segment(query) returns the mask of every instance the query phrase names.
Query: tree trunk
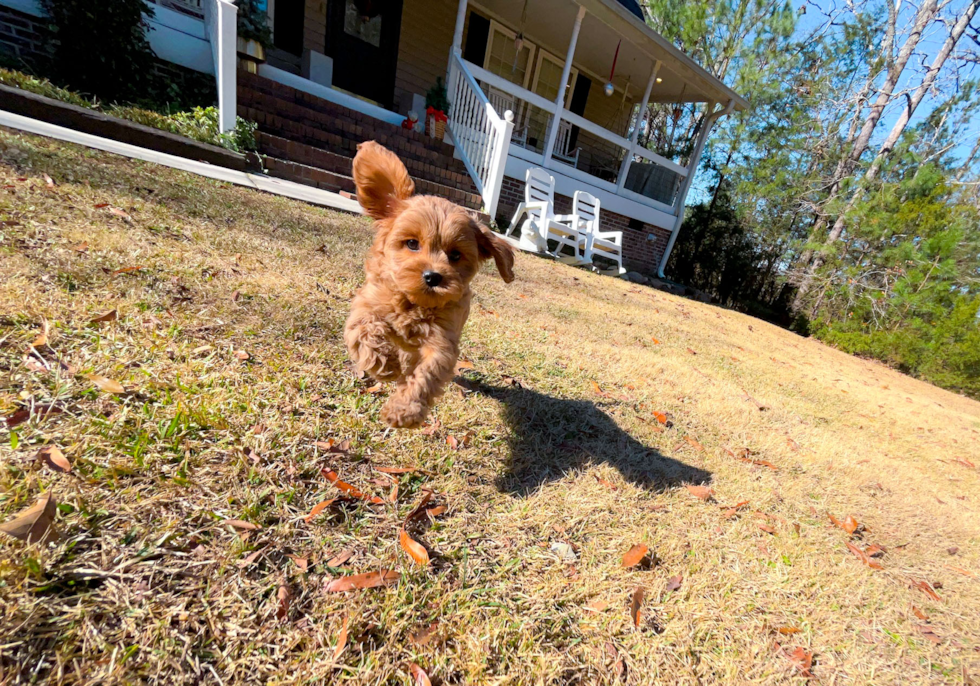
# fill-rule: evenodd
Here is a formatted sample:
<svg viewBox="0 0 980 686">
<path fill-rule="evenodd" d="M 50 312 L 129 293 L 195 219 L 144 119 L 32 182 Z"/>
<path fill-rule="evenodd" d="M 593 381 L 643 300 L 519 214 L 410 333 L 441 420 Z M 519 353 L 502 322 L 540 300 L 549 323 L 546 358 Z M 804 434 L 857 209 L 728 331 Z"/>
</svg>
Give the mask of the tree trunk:
<svg viewBox="0 0 980 686">
<path fill-rule="evenodd" d="M 850 174 L 868 147 L 872 135 L 887 105 L 891 102 L 894 91 L 905 68 L 921 39 L 923 31 L 935 17 L 938 12 L 937 0 L 926 0 L 917 11 L 911 32 L 887 70 L 886 77 L 856 137 L 849 153 L 838 165 L 830 191 L 822 204 L 825 209 L 838 198 L 840 186 L 840 182 Z M 810 258 L 809 264 L 801 264 L 801 268 L 806 270 L 799 284 L 793 308 L 796 313 L 801 311 L 812 282 L 814 273 L 823 263 L 823 259 L 819 254 Z M 891 22 L 896 19 L 890 9 L 890 23 L 883 48 L 890 52 L 894 41 Z M 824 215 L 816 220 L 810 238 L 816 238 L 827 223 Z M 839 232 L 835 237 L 833 229 L 826 242 L 831 244 L 839 238 Z"/>
<path fill-rule="evenodd" d="M 900 139 L 916 109 L 933 85 L 939 73 L 980 6 L 980 0 L 972 0 L 953 27 L 916 90 L 908 100 L 905 108 L 894 125 L 859 184 L 855 189 L 845 208 L 838 216 L 825 242 L 828 246 L 839 240 L 845 227 L 846 217 L 862 199 L 869 184 L 875 180 L 883 165 Z M 812 263 L 811 274 L 823 265 L 823 256 L 818 254 Z M 811 310 L 811 316 L 816 313 Z"/>
</svg>

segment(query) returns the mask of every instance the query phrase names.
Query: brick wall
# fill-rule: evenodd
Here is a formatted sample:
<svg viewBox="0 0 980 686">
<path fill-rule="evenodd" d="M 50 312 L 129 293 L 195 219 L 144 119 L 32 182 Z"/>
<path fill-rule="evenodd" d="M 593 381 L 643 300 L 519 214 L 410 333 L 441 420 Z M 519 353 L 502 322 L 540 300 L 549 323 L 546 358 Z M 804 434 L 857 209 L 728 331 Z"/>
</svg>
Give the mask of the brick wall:
<svg viewBox="0 0 980 686">
<path fill-rule="evenodd" d="M 15 68 L 36 67 L 43 63 L 48 54 L 46 46 L 48 42 L 46 25 L 43 19 L 0 5 L 0 57 Z"/>
<path fill-rule="evenodd" d="M 668 230 L 644 223 L 641 228 L 630 228 L 631 218 L 601 208 L 600 213 L 600 223 L 602 231 L 623 231 L 623 256 L 624 268 L 655 276 L 670 235 Z M 524 198 L 524 182 L 505 175 L 498 205 L 498 223 L 502 220 L 509 222 L 517 206 Z M 555 200 L 555 213 L 566 214 L 571 212 L 572 198 L 556 193 Z"/>
</svg>

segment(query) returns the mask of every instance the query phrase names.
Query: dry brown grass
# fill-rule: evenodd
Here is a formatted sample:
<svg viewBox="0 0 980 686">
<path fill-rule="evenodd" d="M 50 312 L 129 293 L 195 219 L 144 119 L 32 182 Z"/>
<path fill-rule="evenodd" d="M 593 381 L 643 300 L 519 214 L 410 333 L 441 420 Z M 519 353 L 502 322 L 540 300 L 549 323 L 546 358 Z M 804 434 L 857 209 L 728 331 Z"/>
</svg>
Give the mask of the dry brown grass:
<svg viewBox="0 0 980 686">
<path fill-rule="evenodd" d="M 0 426 L 0 519 L 7 520 L 49 489 L 60 503 L 58 544 L 28 546 L 4 536 L 0 558 L 0 682 L 73 684 L 410 683 L 411 662 L 445 684 L 787 683 L 807 680 L 789 657 L 797 647 L 813 653 L 813 676 L 825 684 L 966 683 L 980 673 L 980 492 L 976 465 L 980 405 L 745 316 L 530 257 L 517 260 L 518 281 L 508 287 L 485 271 L 464 343 L 464 354 L 475 366 L 438 406 L 436 432 L 386 432 L 377 417 L 383 399 L 347 372 L 340 334 L 370 232 L 365 221 L 113 156 L 0 130 L 0 415 L 24 406 L 55 404 L 65 412 L 17 426 L 15 442 Z M 303 521 L 312 506 L 337 492 L 319 473 L 326 465 L 363 490 L 388 497 L 371 465 L 415 465 L 429 472 L 402 475 L 397 504 L 346 506 Z M 414 533 L 430 550 L 431 568 L 414 567 L 397 544 L 400 523 L 424 489 L 433 488 L 448 511 Z M 404 574 L 396 586 L 341 594 L 322 590 L 331 577 L 386 568 Z M 830 525 L 826 513 L 854 517 L 868 529 L 855 544 L 886 547 L 876 571 L 847 551 L 848 534 Z M 58 474 L 36 463 L 38 448 L 57 443 L 73 463 L 72 474 Z M 620 558 L 636 542 L 650 546 L 657 564 L 624 570 Z M 46 320 L 51 344 L 39 350 L 51 373 L 24 359 Z M 97 373 L 125 384 L 125 396 L 98 391 L 83 373 Z M 646 589 L 639 629 L 630 623 L 630 599 L 638 585 Z M 313 441 L 350 438 L 350 454 L 326 454 Z M 695 499 L 683 484 L 705 482 L 714 489 L 714 501 Z M 910 584 L 919 579 L 941 585 L 938 603 Z M 562 564 L 551 544 L 571 543 L 577 560 Z M 263 528 L 242 536 L 223 519 L 247 520 Z M 420 646 L 410 636 L 435 622 L 435 638 Z M 772 463 L 776 470 L 732 458 L 724 448 Z M 345 548 L 355 553 L 340 569 L 324 564 Z M 281 586 L 292 593 L 284 619 L 277 618 Z M 120 319 L 94 327 L 89 320 L 114 308 Z M 333 652 L 346 619 L 349 641 L 337 660 Z M 454 452 L 445 440 L 469 433 L 469 445 Z M 725 508 L 747 499 L 738 517 L 727 519 Z M 912 606 L 929 616 L 930 639 Z M 666 412 L 673 427 L 661 428 L 654 412 Z M 681 588 L 667 592 L 668 579 L 681 574 Z M 309 560 L 305 572 L 288 555 Z"/>
</svg>

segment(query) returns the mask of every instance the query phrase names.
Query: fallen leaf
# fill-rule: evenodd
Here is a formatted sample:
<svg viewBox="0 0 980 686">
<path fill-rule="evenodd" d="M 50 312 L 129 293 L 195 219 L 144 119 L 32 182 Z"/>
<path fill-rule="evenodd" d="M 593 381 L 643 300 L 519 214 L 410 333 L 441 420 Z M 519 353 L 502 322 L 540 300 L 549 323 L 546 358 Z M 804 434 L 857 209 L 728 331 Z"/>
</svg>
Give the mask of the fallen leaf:
<svg viewBox="0 0 980 686">
<path fill-rule="evenodd" d="M 844 524 L 838 520 L 832 513 L 827 513 L 830 520 L 833 524 L 839 528 L 844 529 Z"/>
<path fill-rule="evenodd" d="M 257 560 L 265 551 L 265 545 L 255 550 L 236 564 L 241 568 L 245 568 L 249 566 Z"/>
<path fill-rule="evenodd" d="M 98 203 L 94 205 L 93 204 L 93 208 L 98 209 L 104 208 L 109 206 L 109 203 Z"/>
<path fill-rule="evenodd" d="M 333 498 L 328 500 L 322 501 L 316 504 L 304 518 L 305 522 L 309 522 L 319 514 L 329 507 L 339 499 Z"/>
<path fill-rule="evenodd" d="M 287 616 L 292 597 L 292 592 L 288 585 L 283 584 L 279 586 L 277 594 L 277 610 L 276 615 L 277 619 L 282 620 L 286 618 Z"/>
<path fill-rule="evenodd" d="M 446 437 L 446 442 L 452 450 L 458 450 L 460 447 L 460 442 L 454 435 L 450 435 Z"/>
<path fill-rule="evenodd" d="M 439 505 L 426 510 L 427 515 L 434 518 L 443 514 L 447 511 L 447 507 L 444 505 Z"/>
<path fill-rule="evenodd" d="M 789 658 L 800 671 L 803 676 L 809 678 L 813 676 L 811 671 L 813 654 L 801 647 L 797 647 L 793 652 L 788 654 Z"/>
<path fill-rule="evenodd" d="M 243 350 L 239 350 L 234 352 L 234 357 L 241 361 L 246 361 L 250 359 L 250 354 Z"/>
<path fill-rule="evenodd" d="M 768 409 L 768 406 L 767 406 L 756 399 L 746 392 L 743 392 L 742 399 L 756 406 L 759 411 L 764 411 Z"/>
<path fill-rule="evenodd" d="M 31 408 L 21 408 L 4 418 L 8 429 L 14 428 L 30 419 L 31 415 L 39 416 L 43 419 L 50 415 L 63 413 L 62 409 L 56 406 L 50 405 L 35 405 Z"/>
<path fill-rule="evenodd" d="M 689 435 L 685 435 L 684 440 L 694 448 L 697 450 L 702 451 L 705 449 L 696 439 Z"/>
<path fill-rule="evenodd" d="M 747 500 L 738 503 L 724 512 L 723 515 L 726 519 L 731 519 L 737 516 L 739 510 L 751 502 Z"/>
<path fill-rule="evenodd" d="M 923 621 L 929 621 L 929 617 L 921 610 L 917 607 L 913 605 L 911 608 L 913 614 L 919 619 Z"/>
<path fill-rule="evenodd" d="M 944 565 L 946 568 L 969 577 L 972 578 L 977 578 L 977 574 L 974 573 L 962 568 L 950 565 Z"/>
<path fill-rule="evenodd" d="M 0 524 L 0 531 L 30 544 L 44 540 L 55 535 L 51 528 L 57 511 L 57 504 L 50 492 L 43 493 L 34 505 L 26 509 L 13 519 Z"/>
<path fill-rule="evenodd" d="M 333 655 L 333 658 L 336 663 L 346 646 L 348 635 L 349 615 L 345 615 L 342 628 L 339 634 Z"/>
<path fill-rule="evenodd" d="M 53 180 L 48 174 L 45 173 L 41 175 L 43 177 L 48 188 L 54 188 L 55 184 Z"/>
<path fill-rule="evenodd" d="M 879 570 L 884 568 L 879 562 L 870 557 L 862 550 L 848 541 L 846 544 L 848 548 L 858 559 L 871 568 Z"/>
<path fill-rule="evenodd" d="M 460 358 L 457 362 L 454 369 L 455 373 L 458 374 L 463 370 L 468 369 L 475 369 L 475 365 L 471 361 L 464 359 Z"/>
<path fill-rule="evenodd" d="M 427 626 L 420 629 L 410 636 L 410 641 L 416 645 L 423 646 L 427 645 L 434 638 L 439 627 L 439 621 L 435 621 Z"/>
<path fill-rule="evenodd" d="M 392 482 L 392 489 L 389 495 L 389 502 L 393 503 L 397 503 L 399 491 L 399 483 L 393 479 Z"/>
<path fill-rule="evenodd" d="M 790 449 L 797 452 L 800 448 L 799 444 L 791 438 L 787 437 L 787 445 Z"/>
<path fill-rule="evenodd" d="M 430 490 L 424 490 L 420 501 L 406 517 L 402 528 L 404 529 L 412 520 L 424 512 L 426 506 L 433 496 L 433 492 Z"/>
<path fill-rule="evenodd" d="M 617 486 L 611 482 L 595 474 L 594 477 L 598 483 L 612 490 L 618 490 Z"/>
<path fill-rule="evenodd" d="M 584 606 L 584 609 L 595 612 L 600 613 L 604 612 L 609 606 L 609 603 L 606 601 L 600 600 L 596 600 Z"/>
<path fill-rule="evenodd" d="M 630 568 L 640 563 L 647 555 L 649 548 L 643 544 L 636 544 L 623 556 L 622 563 L 625 568 Z"/>
<path fill-rule="evenodd" d="M 57 445 L 49 445 L 44 447 L 37 453 L 36 458 L 46 466 L 54 471 L 61 473 L 69 473 L 71 470 L 71 464 Z"/>
<path fill-rule="evenodd" d="M 143 266 L 132 266 L 114 270 L 110 272 L 111 275 L 115 275 L 126 274 L 136 272 L 146 268 Z"/>
<path fill-rule="evenodd" d="M 325 564 L 328 567 L 340 567 L 350 559 L 354 555 L 354 551 L 350 549 L 346 549 L 328 560 Z"/>
<path fill-rule="evenodd" d="M 930 626 L 926 625 L 916 625 L 916 629 L 928 640 L 934 644 L 938 645 L 942 643 L 942 639 L 936 634 L 934 632 Z"/>
<path fill-rule="evenodd" d="M 635 628 L 639 628 L 641 621 L 641 610 L 645 592 L 644 587 L 637 587 L 632 596 L 630 613 L 633 624 Z"/>
<path fill-rule="evenodd" d="M 324 588 L 325 592 L 343 592 L 356 589 L 365 589 L 391 585 L 397 583 L 400 578 L 400 573 L 392 570 L 383 570 L 360 574 L 344 576 L 332 580 L 325 584 Z"/>
<path fill-rule="evenodd" d="M 687 352 L 688 352 L 693 355 L 697 355 L 698 353 L 694 350 L 692 348 L 688 347 L 687 349 L 686 347 Z"/>
<path fill-rule="evenodd" d="M 236 529 L 250 531 L 259 530 L 262 528 L 255 524 L 246 521 L 235 519 L 225 519 L 222 523 L 230 526 Z"/>
<path fill-rule="evenodd" d="M 441 424 L 437 417 L 432 423 L 425 424 L 420 431 L 421 434 L 429 436 L 433 435 L 437 431 L 438 431 L 441 425 Z"/>
<path fill-rule="evenodd" d="M 429 557 L 428 553 L 424 547 L 413 539 L 404 529 L 400 529 L 399 542 L 402 548 L 418 565 L 425 566 L 429 565 Z"/>
<path fill-rule="evenodd" d="M 671 577 L 668 581 L 666 588 L 666 592 L 673 592 L 681 588 L 683 580 L 683 576 L 680 574 Z"/>
<path fill-rule="evenodd" d="M 308 570 L 309 563 L 307 558 L 302 557 L 294 555 L 288 555 L 288 556 L 300 570 L 304 572 Z"/>
<path fill-rule="evenodd" d="M 127 223 L 132 223 L 132 219 L 130 215 L 122 209 L 111 206 L 108 208 L 109 212 L 123 219 Z"/>
<path fill-rule="evenodd" d="M 350 440 L 346 439 L 342 441 L 332 438 L 331 438 L 326 441 L 316 441 L 314 445 L 318 448 L 334 454 L 346 454 L 350 448 Z"/>
<path fill-rule="evenodd" d="M 118 316 L 117 310 L 114 309 L 110 311 L 96 317 L 90 320 L 90 324 L 94 324 L 105 323 L 117 320 Z"/>
<path fill-rule="evenodd" d="M 712 498 L 714 491 L 709 487 L 698 485 L 688 485 L 686 487 L 690 494 L 701 500 L 706 501 Z"/>
<path fill-rule="evenodd" d="M 852 534 L 858 529 L 859 525 L 857 521 L 851 516 L 848 516 L 844 521 L 842 527 L 847 533 Z"/>
<path fill-rule="evenodd" d="M 364 393 L 373 394 L 377 394 L 383 391 L 383 384 L 376 384 L 364 390 Z"/>
<path fill-rule="evenodd" d="M 666 414 L 658 411 L 653 411 L 652 413 L 659 423 L 663 425 L 667 425 L 668 421 Z"/>
<path fill-rule="evenodd" d="M 367 501 L 373 504 L 382 504 L 385 502 L 380 497 L 368 495 L 364 493 L 348 483 L 341 481 L 335 471 L 325 468 L 321 470 L 321 474 L 331 482 L 336 487 L 343 492 L 355 498 Z"/>
<path fill-rule="evenodd" d="M 783 635 L 790 635 L 798 633 L 801 631 L 799 628 L 786 626 L 778 627 L 775 630 L 779 633 Z"/>
<path fill-rule="evenodd" d="M 418 471 L 418 467 L 374 467 L 375 470 L 386 474 L 399 475 Z"/>
<path fill-rule="evenodd" d="M 83 376 L 90 381 L 101 390 L 113 394 L 120 394 L 125 393 L 125 388 L 118 382 L 114 380 L 94 374 L 87 374 Z"/>
<path fill-rule="evenodd" d="M 864 553 L 870 557 L 881 557 L 887 552 L 885 548 L 876 544 L 872 544 L 865 548 Z"/>
<path fill-rule="evenodd" d="M 768 525 L 764 524 L 759 524 L 758 527 L 761 530 L 771 535 L 776 535 L 776 530 L 772 527 Z"/>
<path fill-rule="evenodd" d="M 954 463 L 955 462 L 968 467 L 972 469 L 972 468 L 976 468 L 974 463 L 964 458 L 958 457 L 954 459 Z"/>
<path fill-rule="evenodd" d="M 652 337 L 651 336 L 651 340 L 654 344 L 658 344 L 658 345 L 662 342 L 657 339 L 658 338 Z"/>
<path fill-rule="evenodd" d="M 952 556 L 954 556 L 959 552 L 959 548 L 954 546 L 954 547 L 947 548 L 947 553 Z"/>
<path fill-rule="evenodd" d="M 431 682 L 427 674 L 420 666 L 415 663 L 410 663 L 410 670 L 416 686 L 431 686 Z"/>
<path fill-rule="evenodd" d="M 48 344 L 49 324 L 47 320 L 44 320 L 42 326 L 42 332 L 36 336 L 31 346 L 35 348 L 40 348 Z"/>
</svg>

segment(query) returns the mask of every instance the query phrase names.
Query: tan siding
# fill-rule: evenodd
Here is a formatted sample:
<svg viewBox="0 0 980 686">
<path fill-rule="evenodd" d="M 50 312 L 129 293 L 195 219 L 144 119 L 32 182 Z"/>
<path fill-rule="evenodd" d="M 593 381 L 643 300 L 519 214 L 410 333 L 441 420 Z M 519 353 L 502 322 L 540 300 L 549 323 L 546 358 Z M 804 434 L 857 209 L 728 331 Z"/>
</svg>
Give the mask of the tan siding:
<svg viewBox="0 0 980 686">
<path fill-rule="evenodd" d="M 304 19 L 304 36 L 303 45 L 305 49 L 309 49 L 320 53 L 324 51 L 326 28 L 326 0 L 306 0 Z"/>
<path fill-rule="evenodd" d="M 398 112 L 406 113 L 411 107 L 413 93 L 424 95 L 434 84 L 437 77 L 446 75 L 454 30 L 458 4 L 455 0 L 404 0 L 395 84 L 395 105 Z"/>
</svg>

